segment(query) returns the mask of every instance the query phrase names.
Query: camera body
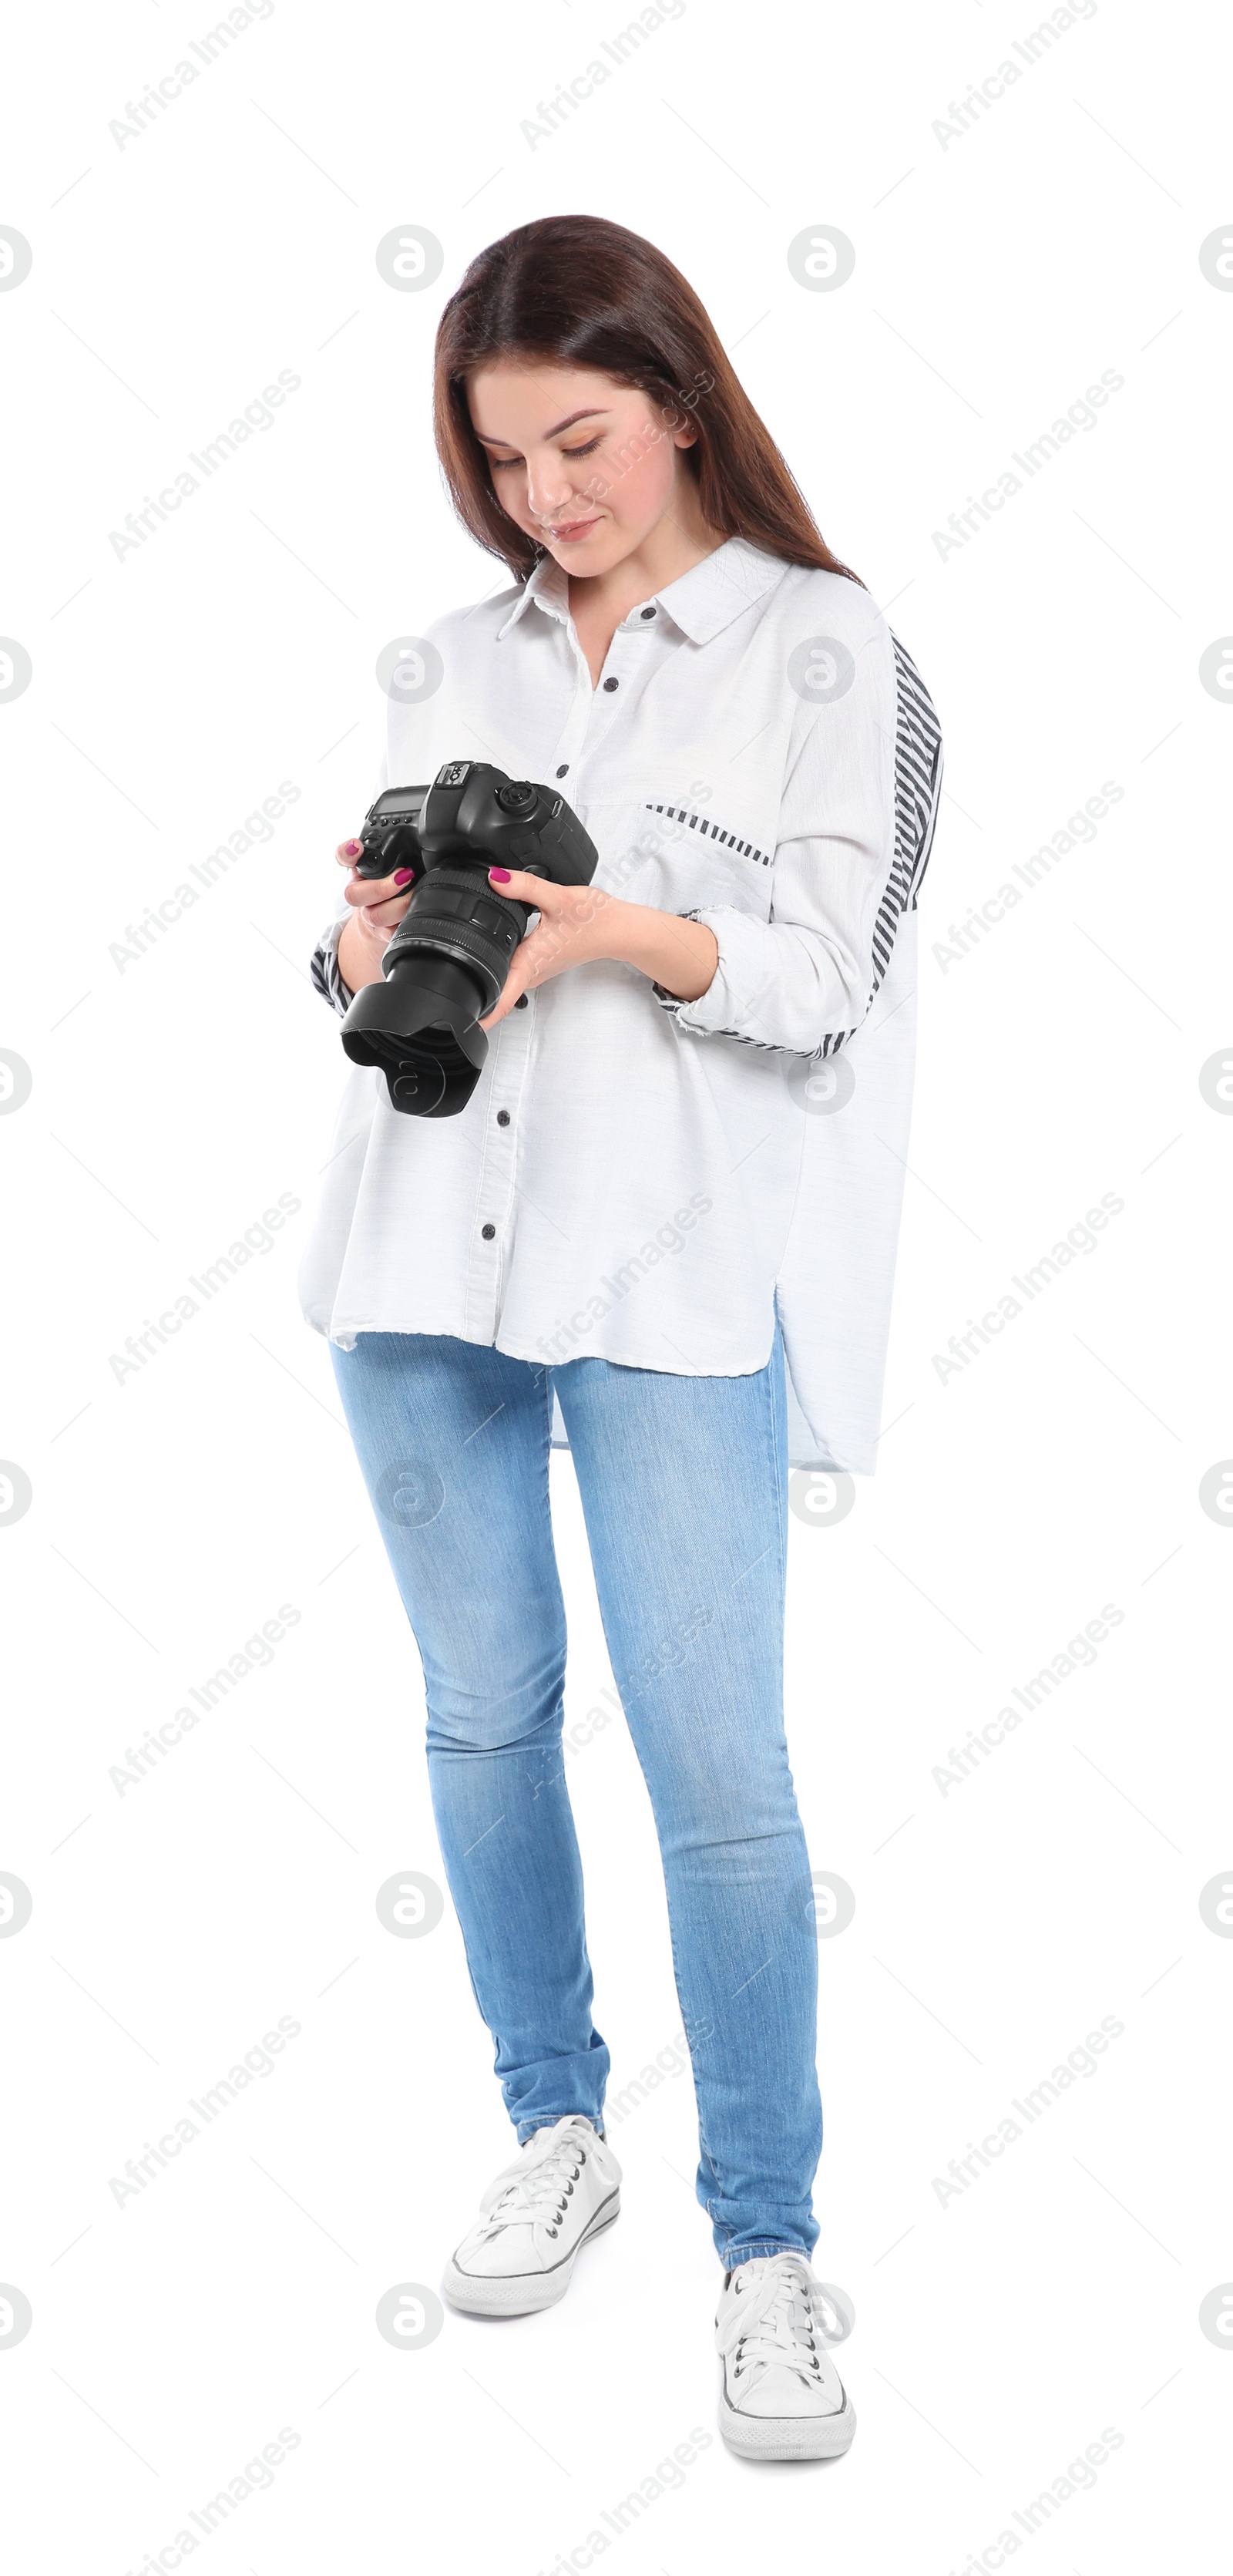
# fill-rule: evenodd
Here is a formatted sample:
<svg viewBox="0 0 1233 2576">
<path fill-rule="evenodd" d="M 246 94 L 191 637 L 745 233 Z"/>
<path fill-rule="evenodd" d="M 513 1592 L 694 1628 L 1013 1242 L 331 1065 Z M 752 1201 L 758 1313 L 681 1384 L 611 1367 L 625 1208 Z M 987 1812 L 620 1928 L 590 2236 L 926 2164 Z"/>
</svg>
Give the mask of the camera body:
<svg viewBox="0 0 1233 2576">
<path fill-rule="evenodd" d="M 366 816 L 360 835 L 363 856 L 356 862 L 355 874 L 366 879 L 380 879 L 405 867 L 413 868 L 417 876 L 422 872 L 422 856 L 415 828 L 428 791 L 427 786 L 413 786 L 387 791 L 377 798 Z"/>
<path fill-rule="evenodd" d="M 383 1069 L 393 1107 L 410 1115 L 449 1116 L 462 1109 L 473 1092 L 487 1052 L 487 1037 L 477 1022 L 499 999 L 514 950 L 525 933 L 532 908 L 493 891 L 486 872 L 500 865 L 562 884 L 589 884 L 599 860 L 596 848 L 561 794 L 545 786 L 513 779 L 491 764 L 453 760 L 444 764 L 430 786 L 395 788 L 378 796 L 364 821 L 356 875 L 376 881 L 406 867 L 414 871 L 408 909 L 384 952 L 382 982 L 361 988 L 342 1023 L 342 1043 L 351 1060 Z"/>
</svg>

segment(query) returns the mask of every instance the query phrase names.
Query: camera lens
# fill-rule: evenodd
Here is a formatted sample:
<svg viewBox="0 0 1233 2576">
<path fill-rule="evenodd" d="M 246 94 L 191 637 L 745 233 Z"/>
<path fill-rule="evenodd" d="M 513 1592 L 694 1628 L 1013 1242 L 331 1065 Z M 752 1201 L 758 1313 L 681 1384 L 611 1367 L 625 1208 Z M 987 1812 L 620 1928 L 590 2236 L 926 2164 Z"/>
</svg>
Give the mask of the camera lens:
<svg viewBox="0 0 1233 2576">
<path fill-rule="evenodd" d="M 527 813 L 534 807 L 538 793 L 534 785 L 528 782 L 511 781 L 499 788 L 496 794 L 496 802 L 505 811 L 513 813 Z"/>
</svg>

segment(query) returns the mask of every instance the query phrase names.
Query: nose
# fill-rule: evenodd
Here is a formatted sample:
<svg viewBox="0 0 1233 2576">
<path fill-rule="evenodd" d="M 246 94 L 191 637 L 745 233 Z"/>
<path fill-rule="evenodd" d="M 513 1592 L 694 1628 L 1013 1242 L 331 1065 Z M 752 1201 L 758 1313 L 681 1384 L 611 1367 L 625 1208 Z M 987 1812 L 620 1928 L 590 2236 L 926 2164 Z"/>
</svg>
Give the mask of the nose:
<svg viewBox="0 0 1233 2576">
<path fill-rule="evenodd" d="M 528 458 L 527 496 L 529 511 L 547 524 L 561 518 L 572 505 L 574 490 L 563 459 L 557 451 L 549 449 L 537 457 L 533 455 Z"/>
</svg>

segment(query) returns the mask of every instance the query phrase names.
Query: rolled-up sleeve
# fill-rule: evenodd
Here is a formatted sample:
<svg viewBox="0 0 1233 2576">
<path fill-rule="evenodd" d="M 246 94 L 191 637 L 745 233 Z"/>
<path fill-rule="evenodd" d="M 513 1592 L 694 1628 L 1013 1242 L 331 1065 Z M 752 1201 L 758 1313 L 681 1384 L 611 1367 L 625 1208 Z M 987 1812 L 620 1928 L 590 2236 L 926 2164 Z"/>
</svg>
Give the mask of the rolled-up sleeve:
<svg viewBox="0 0 1233 2576">
<path fill-rule="evenodd" d="M 685 916 L 705 923 L 715 935 L 720 954 L 713 980 L 701 998 L 685 1003 L 656 986 L 656 996 L 684 1036 L 727 1036 L 805 1056 L 833 1053 L 861 1026 L 889 957 L 899 911 L 895 875 L 895 777 L 896 671 L 890 630 L 872 608 L 869 626 L 854 648 L 850 685 L 827 703 L 803 706 L 791 737 L 767 918 L 730 906 L 697 908 Z"/>
</svg>

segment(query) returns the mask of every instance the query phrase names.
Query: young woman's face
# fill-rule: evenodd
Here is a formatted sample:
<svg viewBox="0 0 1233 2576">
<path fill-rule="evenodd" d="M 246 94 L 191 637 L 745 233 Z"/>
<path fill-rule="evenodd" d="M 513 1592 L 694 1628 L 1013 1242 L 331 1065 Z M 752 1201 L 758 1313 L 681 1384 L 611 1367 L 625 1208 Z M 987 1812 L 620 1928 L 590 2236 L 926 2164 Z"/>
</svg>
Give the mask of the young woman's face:
<svg viewBox="0 0 1233 2576">
<path fill-rule="evenodd" d="M 502 359 L 476 371 L 467 385 L 473 429 L 487 454 L 494 492 L 512 521 L 544 546 L 567 571 L 583 576 L 608 571 L 632 554 L 664 517 L 700 518 L 696 486 L 681 453 L 695 442 L 696 431 L 683 410 L 665 417 L 650 397 L 599 372 L 553 364 L 529 365 Z"/>
</svg>

